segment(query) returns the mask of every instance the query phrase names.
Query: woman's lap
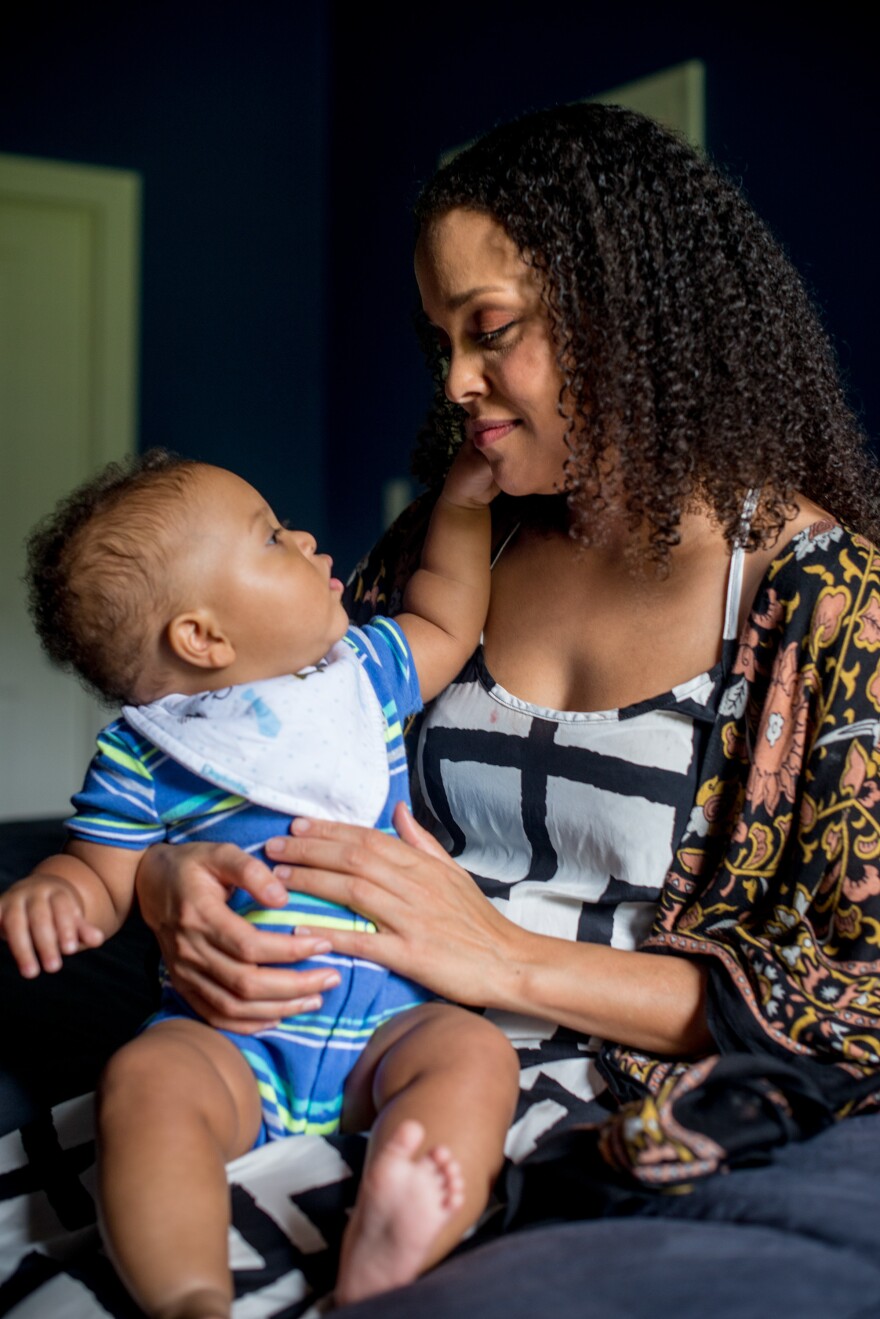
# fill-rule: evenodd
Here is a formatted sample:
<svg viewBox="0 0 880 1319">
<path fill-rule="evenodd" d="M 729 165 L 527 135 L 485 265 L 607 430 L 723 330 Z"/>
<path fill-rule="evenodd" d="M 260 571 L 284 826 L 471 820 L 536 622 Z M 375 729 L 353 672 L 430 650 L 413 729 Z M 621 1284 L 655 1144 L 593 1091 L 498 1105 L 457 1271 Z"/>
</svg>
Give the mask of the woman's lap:
<svg viewBox="0 0 880 1319">
<path fill-rule="evenodd" d="M 450 1319 L 462 1313 L 480 1313 L 488 1319 L 529 1319 L 537 1313 L 553 1313 L 556 1319 L 580 1319 L 587 1312 L 605 1319 L 640 1319 L 667 1313 L 679 1319 L 774 1319 L 790 1310 L 802 1319 L 867 1319 L 880 1313 L 880 1267 L 876 1255 L 876 1225 L 880 1211 L 880 1115 L 846 1120 L 808 1142 L 783 1148 L 772 1165 L 711 1177 L 692 1194 L 657 1197 L 648 1215 L 536 1226 L 459 1255 L 413 1286 L 343 1311 L 354 1319 L 396 1319 L 416 1313 L 423 1319 Z"/>
<path fill-rule="evenodd" d="M 805 1319 L 874 1319 L 880 1310 L 880 1272 L 865 1261 L 844 1260 L 834 1248 L 745 1224 L 675 1224 L 667 1220 L 607 1220 L 541 1229 L 511 1237 L 452 1261 L 413 1287 L 340 1312 L 354 1319 L 408 1319 L 415 1313 L 422 1319 L 456 1319 L 461 1313 L 482 1315 L 486 1319 L 531 1319 L 543 1313 L 558 1319 L 580 1319 L 589 1314 L 601 1319 L 652 1319 L 665 1315 L 691 1319 L 776 1319 L 790 1311 Z"/>
</svg>

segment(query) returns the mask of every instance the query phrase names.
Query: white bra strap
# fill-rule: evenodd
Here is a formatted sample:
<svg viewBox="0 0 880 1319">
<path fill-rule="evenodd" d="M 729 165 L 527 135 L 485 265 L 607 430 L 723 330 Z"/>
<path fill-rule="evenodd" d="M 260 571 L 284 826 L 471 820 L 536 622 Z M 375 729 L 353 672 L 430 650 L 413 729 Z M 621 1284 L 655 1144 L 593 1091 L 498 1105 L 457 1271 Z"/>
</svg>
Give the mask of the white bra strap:
<svg viewBox="0 0 880 1319">
<path fill-rule="evenodd" d="M 490 569 L 493 569 L 508 546 L 518 533 L 521 527 L 521 523 L 516 523 L 506 535 L 493 556 L 490 565 Z M 479 646 L 483 646 L 484 635 L 481 630 Z"/>
<path fill-rule="evenodd" d="M 737 538 L 730 559 L 723 637 L 724 641 L 734 639 L 738 636 L 745 552 L 745 545 L 759 498 L 760 490 L 752 487 L 747 493 L 743 504 Z"/>
<path fill-rule="evenodd" d="M 516 523 L 507 534 L 496 551 L 491 561 L 490 568 L 493 569 L 508 546 L 522 527 L 520 523 Z"/>
<path fill-rule="evenodd" d="M 761 492 L 756 488 L 750 488 L 743 504 L 737 539 L 730 560 L 723 636 L 724 640 L 735 639 L 738 633 L 745 551 L 744 547 Z M 517 523 L 513 526 L 496 551 L 492 559 L 491 566 L 493 569 L 502 555 L 520 529 L 521 524 Z"/>
</svg>

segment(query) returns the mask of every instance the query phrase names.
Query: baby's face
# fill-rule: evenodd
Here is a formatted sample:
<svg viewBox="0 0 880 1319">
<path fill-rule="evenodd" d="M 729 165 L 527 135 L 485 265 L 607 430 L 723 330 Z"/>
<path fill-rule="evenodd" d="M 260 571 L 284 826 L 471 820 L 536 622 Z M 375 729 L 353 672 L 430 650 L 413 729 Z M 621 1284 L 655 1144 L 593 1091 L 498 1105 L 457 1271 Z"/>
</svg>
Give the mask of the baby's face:
<svg viewBox="0 0 880 1319">
<path fill-rule="evenodd" d="M 332 560 L 327 554 L 316 554 L 316 541 L 309 532 L 283 529 L 262 496 L 241 478 L 223 469 L 206 466 L 197 473 L 188 506 L 188 529 L 183 544 L 193 555 L 193 583 L 233 643 L 236 653 L 235 671 L 229 681 L 249 681 L 292 673 L 318 662 L 343 635 L 349 622 L 341 601 L 343 583 L 331 576 Z"/>
</svg>

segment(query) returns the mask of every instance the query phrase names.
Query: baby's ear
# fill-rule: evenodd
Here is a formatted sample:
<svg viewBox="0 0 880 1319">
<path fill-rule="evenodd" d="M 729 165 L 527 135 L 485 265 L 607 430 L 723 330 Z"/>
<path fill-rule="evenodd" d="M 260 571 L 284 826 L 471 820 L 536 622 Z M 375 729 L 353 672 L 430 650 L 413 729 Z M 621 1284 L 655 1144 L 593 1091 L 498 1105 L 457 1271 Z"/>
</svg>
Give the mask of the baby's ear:
<svg viewBox="0 0 880 1319">
<path fill-rule="evenodd" d="M 235 651 L 231 641 L 223 631 L 213 613 L 207 609 L 198 609 L 179 614 L 170 621 L 166 629 L 166 639 L 173 653 L 186 664 L 208 670 L 221 670 L 231 665 L 235 659 Z"/>
</svg>

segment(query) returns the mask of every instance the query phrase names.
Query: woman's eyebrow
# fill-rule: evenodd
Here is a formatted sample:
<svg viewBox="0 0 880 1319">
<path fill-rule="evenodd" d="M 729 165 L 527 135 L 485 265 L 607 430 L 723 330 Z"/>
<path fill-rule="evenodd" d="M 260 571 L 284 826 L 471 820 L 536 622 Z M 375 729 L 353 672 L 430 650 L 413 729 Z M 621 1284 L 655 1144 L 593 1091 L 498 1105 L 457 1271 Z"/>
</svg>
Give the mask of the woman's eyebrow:
<svg viewBox="0 0 880 1319">
<path fill-rule="evenodd" d="M 486 285 L 484 286 L 477 286 L 458 294 L 456 294 L 447 299 L 445 305 L 450 310 L 458 310 L 474 297 L 487 293 L 502 293 L 506 291 L 503 287 L 499 286 Z"/>
</svg>

